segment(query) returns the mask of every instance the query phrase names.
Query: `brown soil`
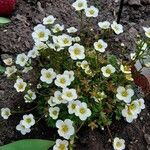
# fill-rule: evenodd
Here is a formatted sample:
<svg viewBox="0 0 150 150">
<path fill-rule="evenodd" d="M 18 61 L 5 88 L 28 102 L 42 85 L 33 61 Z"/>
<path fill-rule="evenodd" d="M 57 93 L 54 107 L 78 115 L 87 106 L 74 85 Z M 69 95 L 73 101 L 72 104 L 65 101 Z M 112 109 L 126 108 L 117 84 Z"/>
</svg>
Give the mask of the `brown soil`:
<svg viewBox="0 0 150 150">
<path fill-rule="evenodd" d="M 78 27 L 78 21 L 75 17 L 74 11 L 71 7 L 73 0 L 40 0 L 37 6 L 36 0 L 18 0 L 16 10 L 11 17 L 12 22 L 4 27 L 0 27 L 0 54 L 8 54 L 15 58 L 16 54 L 22 52 L 26 52 L 32 48 L 33 42 L 31 36 L 32 31 L 34 26 L 38 23 L 40 23 L 43 17 L 48 14 L 51 14 L 58 18 L 59 23 L 63 22 L 65 26 L 74 26 Z M 150 150 L 150 108 L 149 97 L 145 98 L 146 104 L 146 108 L 141 114 L 139 118 L 131 124 L 129 124 L 122 120 L 122 121 L 113 123 L 109 128 L 111 133 L 113 137 L 117 136 L 125 139 L 126 143 L 127 150 Z M 150 0 L 141 0 L 141 6 L 137 3 L 132 4 L 126 1 L 124 8 L 121 23 L 124 24 L 126 32 L 119 39 L 116 37 L 116 41 L 120 41 L 124 43 L 130 50 L 134 50 L 133 42 L 138 31 L 142 33 L 142 26 L 150 26 Z M 20 119 L 22 115 L 17 114 L 19 115 L 11 116 L 9 120 L 5 121 L 0 118 L 0 145 L 1 145 L 17 140 L 27 138 L 36 138 L 51 139 L 54 135 L 52 129 L 47 128 L 45 121 L 41 120 L 34 128 L 30 134 L 23 136 L 14 129 Z M 88 128 L 83 127 L 78 134 L 79 138 L 76 144 L 76 150 L 111 150 L 113 149 L 110 142 L 110 135 L 107 129 L 102 130 L 98 129 L 92 131 Z M 16 93 L 13 87 L 13 82 L 6 79 L 4 76 L 0 76 L 0 108 L 4 107 L 8 107 L 12 109 L 16 108 L 19 106 L 24 109 L 24 101 L 21 95 Z M 93 22 L 93 24 L 97 24 L 98 21 L 108 20 L 111 21 L 116 19 L 116 15 L 118 10 L 118 3 L 115 3 L 114 0 L 97 0 L 97 4 L 101 11 L 98 19 Z M 30 105 L 25 107 L 30 109 Z M 93 0 L 88 0 L 92 3 L 93 3 Z"/>
</svg>

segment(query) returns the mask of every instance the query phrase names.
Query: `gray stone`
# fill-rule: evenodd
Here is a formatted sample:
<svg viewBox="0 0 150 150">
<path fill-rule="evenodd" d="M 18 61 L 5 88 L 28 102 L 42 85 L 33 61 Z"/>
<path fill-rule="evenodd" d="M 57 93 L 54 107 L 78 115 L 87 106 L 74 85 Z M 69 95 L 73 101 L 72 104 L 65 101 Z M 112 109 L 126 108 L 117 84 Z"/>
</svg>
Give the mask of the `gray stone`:
<svg viewBox="0 0 150 150">
<path fill-rule="evenodd" d="M 150 145 L 150 134 L 145 134 L 144 137 L 148 145 Z"/>
<path fill-rule="evenodd" d="M 141 6 L 141 0 L 129 0 L 128 3 L 130 6 L 137 5 L 137 6 Z"/>
</svg>

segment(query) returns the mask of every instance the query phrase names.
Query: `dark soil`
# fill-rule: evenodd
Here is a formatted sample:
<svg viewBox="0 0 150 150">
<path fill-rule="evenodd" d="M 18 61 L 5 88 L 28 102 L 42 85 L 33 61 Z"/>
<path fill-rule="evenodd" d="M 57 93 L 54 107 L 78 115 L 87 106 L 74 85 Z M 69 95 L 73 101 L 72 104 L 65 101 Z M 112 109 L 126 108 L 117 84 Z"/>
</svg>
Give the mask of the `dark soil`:
<svg viewBox="0 0 150 150">
<path fill-rule="evenodd" d="M 16 10 L 11 17 L 12 22 L 4 27 L 0 27 L 0 54 L 8 54 L 15 59 L 16 54 L 21 52 L 25 52 L 31 49 L 33 45 L 31 34 L 34 26 L 38 23 L 40 23 L 43 17 L 48 14 L 51 14 L 58 18 L 58 21 L 66 26 L 74 26 L 78 27 L 78 21 L 75 17 L 75 13 L 71 5 L 74 0 L 42 0 L 38 1 L 38 5 L 35 0 L 18 0 Z M 126 143 L 126 150 L 150 150 L 150 98 L 149 96 L 145 99 L 146 103 L 146 109 L 142 112 L 140 116 L 137 120 L 130 124 L 126 123 L 125 121 L 115 122 L 110 126 L 110 132 L 113 137 L 117 136 L 125 139 Z M 128 0 L 125 4 L 122 16 L 121 22 L 125 27 L 126 32 L 119 39 L 117 38 L 114 40 L 123 42 L 130 50 L 134 50 L 133 42 L 139 30 L 142 34 L 143 32 L 141 26 L 150 26 L 150 0 Z M 15 128 L 22 115 L 18 114 L 5 121 L 0 117 L 0 146 L 16 140 L 27 138 L 34 138 L 51 139 L 55 136 L 53 130 L 47 127 L 45 122 L 46 121 L 42 120 L 35 126 L 30 134 L 23 136 L 15 130 Z M 107 128 L 103 130 L 97 129 L 93 131 L 88 128 L 83 127 L 78 134 L 79 138 L 76 144 L 76 150 L 111 150 L 113 149 L 110 142 L 110 135 Z M 4 76 L 0 76 L 0 108 L 4 107 L 8 107 L 15 110 L 19 106 L 24 109 L 24 101 L 22 95 L 16 93 L 13 87 L 13 82 L 8 80 Z M 96 0 L 98 6 L 101 10 L 99 17 L 93 24 L 97 25 L 97 22 L 107 20 L 111 21 L 116 19 L 117 14 L 119 6 L 119 3 L 115 3 L 114 0 Z M 92 3 L 93 3 L 93 0 L 88 0 Z"/>
</svg>

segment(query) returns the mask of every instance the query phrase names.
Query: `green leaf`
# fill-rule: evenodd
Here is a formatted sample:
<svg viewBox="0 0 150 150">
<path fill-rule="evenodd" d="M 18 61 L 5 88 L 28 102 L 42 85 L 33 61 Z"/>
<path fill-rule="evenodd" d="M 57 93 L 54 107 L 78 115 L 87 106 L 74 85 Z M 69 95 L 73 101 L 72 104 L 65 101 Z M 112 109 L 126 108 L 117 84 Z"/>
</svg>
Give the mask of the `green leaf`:
<svg viewBox="0 0 150 150">
<path fill-rule="evenodd" d="M 26 140 L 22 140 L 11 143 L 0 147 L 0 150 L 47 150 L 54 145 L 54 142 L 52 141 L 47 140 L 33 139 L 24 139 Z"/>
<path fill-rule="evenodd" d="M 6 24 L 10 22 L 11 22 L 11 20 L 7 18 L 1 17 L 0 18 L 0 24 Z"/>
<path fill-rule="evenodd" d="M 0 65 L 0 74 L 3 74 L 5 71 L 5 67 L 4 67 Z"/>
</svg>

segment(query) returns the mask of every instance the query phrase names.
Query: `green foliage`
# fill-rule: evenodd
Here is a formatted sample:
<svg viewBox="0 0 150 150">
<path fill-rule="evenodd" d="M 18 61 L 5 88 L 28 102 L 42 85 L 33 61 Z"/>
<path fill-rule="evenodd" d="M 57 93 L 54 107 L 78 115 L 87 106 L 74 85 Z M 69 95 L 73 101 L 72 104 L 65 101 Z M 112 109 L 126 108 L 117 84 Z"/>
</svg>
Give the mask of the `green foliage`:
<svg viewBox="0 0 150 150">
<path fill-rule="evenodd" d="M 27 140 L 22 140 L 15 142 L 14 142 L 10 144 L 5 145 L 0 147 L 0 150 L 47 150 L 54 145 L 54 142 L 52 141 L 47 140 L 33 139 L 25 139 Z"/>
<path fill-rule="evenodd" d="M 3 74 L 5 71 L 5 67 L 4 67 L 0 65 L 0 74 Z"/>
<path fill-rule="evenodd" d="M 3 25 L 11 22 L 11 20 L 7 18 L 1 17 L 0 18 L 0 25 Z"/>
</svg>

